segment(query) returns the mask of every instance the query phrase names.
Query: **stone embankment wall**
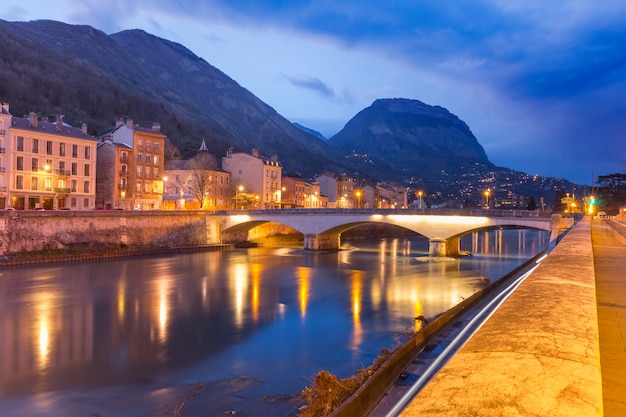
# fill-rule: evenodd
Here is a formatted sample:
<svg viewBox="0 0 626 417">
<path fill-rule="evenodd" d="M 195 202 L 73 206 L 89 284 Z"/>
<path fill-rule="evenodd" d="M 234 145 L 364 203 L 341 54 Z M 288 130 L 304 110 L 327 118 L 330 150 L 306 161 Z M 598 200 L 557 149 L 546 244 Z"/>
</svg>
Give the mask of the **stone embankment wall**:
<svg viewBox="0 0 626 417">
<path fill-rule="evenodd" d="M 207 212 L 169 212 L 165 211 L 143 212 L 103 211 L 86 212 L 80 211 L 57 212 L 51 211 L 26 211 L 22 212 L 5 212 L 0 214 L 0 255 L 39 250 L 70 248 L 74 246 L 95 244 L 137 247 L 158 247 L 162 248 L 206 245 L 215 243 L 211 226 L 207 220 Z"/>
</svg>

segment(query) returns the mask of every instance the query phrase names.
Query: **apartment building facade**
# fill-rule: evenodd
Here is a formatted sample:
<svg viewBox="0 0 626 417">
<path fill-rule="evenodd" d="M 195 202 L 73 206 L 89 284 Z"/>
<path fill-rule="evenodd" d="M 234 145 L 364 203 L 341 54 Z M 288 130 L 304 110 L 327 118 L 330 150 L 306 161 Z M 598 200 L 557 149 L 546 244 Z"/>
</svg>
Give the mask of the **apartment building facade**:
<svg viewBox="0 0 626 417">
<path fill-rule="evenodd" d="M 87 127 L 84 123 L 81 128 L 72 127 L 64 123 L 62 114 L 53 122 L 41 120 L 35 112 L 23 118 L 12 116 L 9 111 L 9 104 L 2 103 L 1 147 L 4 152 L 0 153 L 0 206 L 19 210 L 46 209 L 63 209 L 82 210 L 95 208 L 96 164 L 96 154 L 97 138 L 87 134 Z"/>
<path fill-rule="evenodd" d="M 124 151 L 120 149 L 119 158 L 115 159 L 115 171 L 118 175 L 113 184 L 115 188 L 114 193 L 123 205 L 129 203 L 134 209 L 143 210 L 160 209 L 163 201 L 164 151 L 166 136 L 160 132 L 160 123 L 153 123 L 152 128 L 145 128 L 135 124 L 132 118 L 126 118 L 117 120 L 115 129 L 110 133 L 111 143 L 124 145 L 132 151 L 128 151 L 128 161 L 125 157 Z M 122 169 L 126 166 L 127 170 Z"/>
<path fill-rule="evenodd" d="M 269 209 L 281 208 L 282 204 L 282 165 L 278 160 L 277 156 L 273 155 L 268 158 L 261 155 L 258 149 L 253 149 L 252 154 L 228 152 L 226 156 L 222 158 L 222 169 L 226 172 L 230 173 L 236 199 L 238 194 L 241 193 L 247 196 L 252 196 L 256 199 L 247 204 L 248 208 Z"/>
</svg>

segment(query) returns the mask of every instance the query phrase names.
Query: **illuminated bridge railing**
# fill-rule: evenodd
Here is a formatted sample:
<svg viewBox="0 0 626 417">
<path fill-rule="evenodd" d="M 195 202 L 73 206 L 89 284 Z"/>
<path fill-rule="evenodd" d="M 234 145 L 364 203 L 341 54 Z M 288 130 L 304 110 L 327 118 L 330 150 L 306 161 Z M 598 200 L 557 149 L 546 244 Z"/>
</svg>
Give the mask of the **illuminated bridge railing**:
<svg viewBox="0 0 626 417">
<path fill-rule="evenodd" d="M 245 210 L 237 210 L 217 211 L 210 214 L 219 215 L 241 215 L 243 214 L 252 216 L 257 215 L 261 216 L 274 215 L 336 215 L 340 216 L 353 215 L 371 215 L 375 214 L 384 215 L 428 215 L 451 216 L 470 216 L 493 217 L 540 218 L 549 219 L 554 212 L 546 211 L 510 210 L 488 209 L 435 209 L 431 208 L 423 209 L 345 209 L 341 208 L 333 209 L 323 208 L 319 209 L 303 208 L 291 208 L 289 209 Z"/>
</svg>

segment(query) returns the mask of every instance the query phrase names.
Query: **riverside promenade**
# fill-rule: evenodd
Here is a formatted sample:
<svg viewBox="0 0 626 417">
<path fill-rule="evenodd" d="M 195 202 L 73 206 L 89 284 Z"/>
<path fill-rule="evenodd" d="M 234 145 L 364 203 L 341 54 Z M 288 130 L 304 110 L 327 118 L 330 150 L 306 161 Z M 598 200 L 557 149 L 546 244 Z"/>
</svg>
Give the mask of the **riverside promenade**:
<svg viewBox="0 0 626 417">
<path fill-rule="evenodd" d="M 624 299 L 615 292 L 617 287 L 624 291 L 624 276 L 616 262 L 612 262 L 610 269 L 600 269 L 598 299 L 596 295 L 596 270 L 594 266 L 594 252 L 598 257 L 605 250 L 619 250 L 614 248 L 592 246 L 592 220 L 585 216 L 564 237 L 551 253 L 502 305 L 484 325 L 409 404 L 401 413 L 401 417 L 426 416 L 561 416 L 566 417 L 623 416 L 618 399 L 626 397 L 626 379 L 624 375 L 624 364 L 614 359 L 603 359 L 602 363 L 613 369 L 603 374 L 601 367 L 601 356 L 624 354 L 624 340 L 619 341 L 615 335 L 615 326 L 626 326 Z M 603 396 L 603 381 L 612 387 L 612 399 L 604 398 L 607 404 L 611 402 L 611 412 L 604 413 Z M 606 351 L 600 349 L 604 330 L 612 339 L 604 345 Z M 626 271 L 626 259 L 623 248 L 619 259 L 622 271 Z M 612 233 L 601 224 L 595 225 L 600 220 L 593 220 L 595 230 Z M 606 327 L 598 322 L 598 309 L 604 309 L 599 317 L 610 322 Z M 605 298 L 604 290 L 615 293 L 619 300 L 612 297 Z"/>
</svg>

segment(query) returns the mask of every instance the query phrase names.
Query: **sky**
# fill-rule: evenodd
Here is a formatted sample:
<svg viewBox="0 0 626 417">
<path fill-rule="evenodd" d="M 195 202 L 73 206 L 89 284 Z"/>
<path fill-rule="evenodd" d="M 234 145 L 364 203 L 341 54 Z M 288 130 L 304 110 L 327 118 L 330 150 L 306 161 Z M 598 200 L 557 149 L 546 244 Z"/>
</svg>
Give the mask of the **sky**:
<svg viewBox="0 0 626 417">
<path fill-rule="evenodd" d="M 239 83 L 289 120 L 317 130 L 328 138 L 340 131 L 351 118 L 379 98 L 406 98 L 444 107 L 467 123 L 493 164 L 532 174 L 564 178 L 575 183 L 589 185 L 600 175 L 626 171 L 626 1 L 607 0 L 316 0 L 55 0 L 2 0 L 0 19 L 14 22 L 47 19 L 90 26 L 109 34 L 136 28 L 181 44 Z"/>
</svg>

